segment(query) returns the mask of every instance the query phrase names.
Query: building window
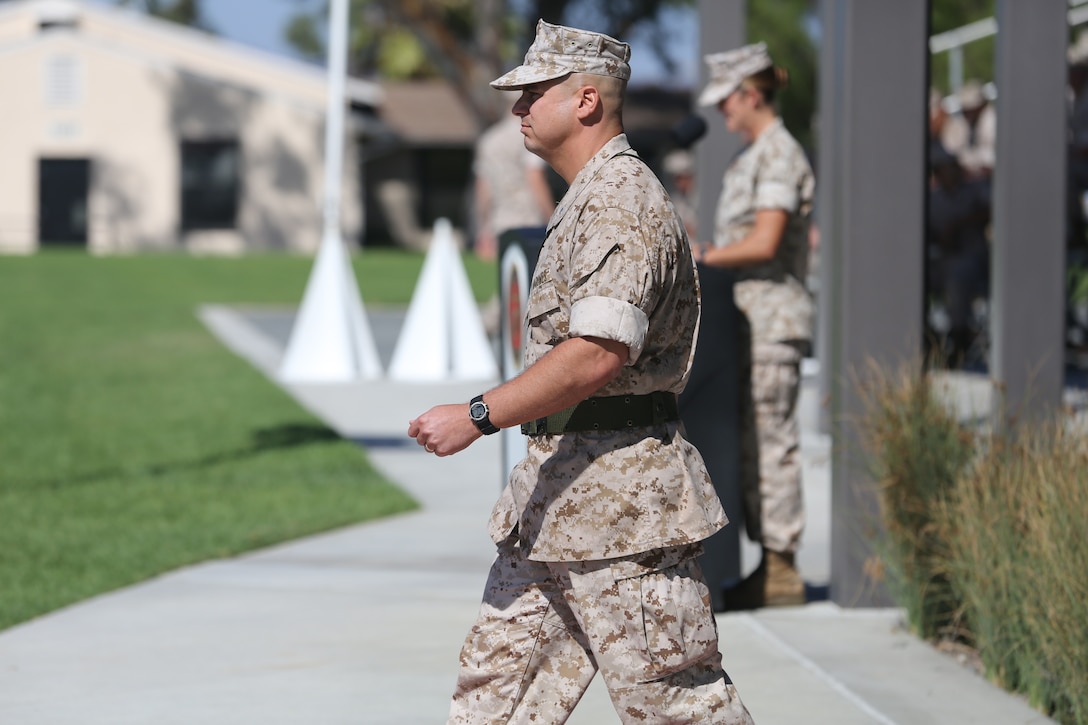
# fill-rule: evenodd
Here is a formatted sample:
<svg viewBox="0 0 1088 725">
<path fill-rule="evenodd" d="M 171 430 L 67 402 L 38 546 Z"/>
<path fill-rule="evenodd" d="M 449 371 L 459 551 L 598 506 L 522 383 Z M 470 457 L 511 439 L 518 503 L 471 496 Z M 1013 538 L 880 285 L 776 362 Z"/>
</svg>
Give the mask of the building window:
<svg viewBox="0 0 1088 725">
<path fill-rule="evenodd" d="M 240 188 L 240 150 L 237 141 L 182 141 L 181 148 L 181 224 L 183 230 L 218 229 L 235 228 Z"/>
</svg>

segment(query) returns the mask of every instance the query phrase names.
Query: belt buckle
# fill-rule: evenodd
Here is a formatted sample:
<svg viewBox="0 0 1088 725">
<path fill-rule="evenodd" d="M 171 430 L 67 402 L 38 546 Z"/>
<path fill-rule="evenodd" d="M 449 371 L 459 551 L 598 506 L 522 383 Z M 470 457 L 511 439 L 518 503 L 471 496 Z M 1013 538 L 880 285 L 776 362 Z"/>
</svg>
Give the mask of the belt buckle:
<svg viewBox="0 0 1088 725">
<path fill-rule="evenodd" d="M 658 426 L 666 422 L 667 414 L 664 399 L 655 393 L 651 395 L 651 417 L 653 425 Z"/>
</svg>

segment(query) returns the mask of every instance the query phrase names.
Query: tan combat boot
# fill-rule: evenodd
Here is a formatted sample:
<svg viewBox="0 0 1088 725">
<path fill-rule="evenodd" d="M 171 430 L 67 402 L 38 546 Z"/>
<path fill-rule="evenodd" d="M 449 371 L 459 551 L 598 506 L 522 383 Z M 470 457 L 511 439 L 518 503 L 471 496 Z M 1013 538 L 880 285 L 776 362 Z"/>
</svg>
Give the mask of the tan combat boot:
<svg viewBox="0 0 1088 725">
<path fill-rule="evenodd" d="M 782 553 L 764 549 L 760 565 L 739 584 L 723 592 L 723 606 L 721 611 L 740 611 L 768 607 L 801 605 L 805 603 L 805 594 L 804 583 L 796 569 L 793 553 Z"/>
<path fill-rule="evenodd" d="M 805 604 L 805 590 L 804 583 L 795 565 L 795 555 L 791 553 L 782 553 L 764 549 L 764 562 L 766 566 L 766 578 L 764 588 L 764 606 L 770 607 L 781 606 L 793 606 Z"/>
</svg>

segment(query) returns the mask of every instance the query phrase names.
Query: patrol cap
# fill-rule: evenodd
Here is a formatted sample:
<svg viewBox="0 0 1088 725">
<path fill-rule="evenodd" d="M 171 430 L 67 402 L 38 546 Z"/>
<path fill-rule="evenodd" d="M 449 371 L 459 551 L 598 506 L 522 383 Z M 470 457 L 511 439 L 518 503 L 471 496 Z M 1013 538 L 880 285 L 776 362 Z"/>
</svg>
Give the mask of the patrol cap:
<svg viewBox="0 0 1088 725">
<path fill-rule="evenodd" d="M 964 110 L 970 110 L 979 108 L 987 102 L 982 86 L 977 80 L 969 80 L 961 86 L 956 95 L 960 108 Z"/>
<path fill-rule="evenodd" d="M 531 84 L 563 77 L 572 73 L 587 73 L 629 80 L 631 73 L 630 64 L 630 46 L 604 34 L 551 24 L 539 19 L 534 41 L 525 55 L 523 64 L 490 83 L 492 87 L 502 90 L 516 90 Z"/>
<path fill-rule="evenodd" d="M 709 81 L 697 100 L 699 106 L 714 106 L 734 92 L 746 78 L 774 65 L 764 43 L 760 42 L 732 50 L 703 56 L 708 68 Z"/>
<path fill-rule="evenodd" d="M 1067 53 L 1067 59 L 1070 66 L 1081 66 L 1088 65 L 1088 32 L 1081 32 L 1078 36 L 1074 44 L 1069 47 Z"/>
</svg>

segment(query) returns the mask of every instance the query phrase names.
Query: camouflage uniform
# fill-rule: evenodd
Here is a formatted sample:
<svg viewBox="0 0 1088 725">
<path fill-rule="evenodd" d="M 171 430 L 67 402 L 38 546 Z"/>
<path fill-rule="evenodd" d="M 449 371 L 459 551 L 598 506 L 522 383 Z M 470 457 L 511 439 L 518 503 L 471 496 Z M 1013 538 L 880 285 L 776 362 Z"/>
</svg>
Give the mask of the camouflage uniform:
<svg viewBox="0 0 1088 725">
<path fill-rule="evenodd" d="M 751 723 L 751 719 L 722 667 L 709 592 L 697 562 L 701 541 L 728 523 L 698 451 L 683 438 L 679 422 L 623 430 L 531 435 L 527 456 L 514 470 L 493 511 L 488 530 L 498 549 L 478 618 L 462 649 L 460 674 L 450 713 L 450 723 L 564 723 L 599 668 L 623 723 Z M 573 337 L 592 336 L 623 342 L 630 349 L 627 364 L 596 396 L 681 391 L 688 379 L 699 318 L 699 294 L 693 259 L 679 219 L 662 186 L 621 134 L 608 142 L 579 172 L 551 218 L 529 295 L 525 360 L 530 366 L 558 344 Z M 581 60 L 540 58 L 546 48 L 589 47 L 605 38 L 625 52 L 616 77 L 626 69 L 627 46 L 606 37 L 542 23 L 525 65 L 536 52 L 538 67 L 517 69 L 499 81 L 531 83 L 540 79 L 529 71 L 551 72 Z"/>
<path fill-rule="evenodd" d="M 545 162 L 525 149 L 518 118 L 512 115 L 488 128 L 477 143 L 473 168 L 476 176 L 481 179 L 491 192 L 491 200 L 484 223 L 493 235 L 497 237 L 507 230 L 524 227 L 543 226 L 547 220 L 541 211 L 526 180 L 526 171 L 533 167 L 541 168 Z"/>
<path fill-rule="evenodd" d="M 561 562 L 540 562 L 526 559 L 515 536 L 502 541 L 487 583 L 487 595 L 461 653 L 461 668 L 449 723 L 530 723 L 537 725 L 565 722 L 599 669 L 622 723 L 753 723 L 721 664 L 716 623 L 710 611 L 709 594 L 695 558 L 698 545 L 666 548 L 622 559 Z"/>
<path fill-rule="evenodd" d="M 678 422 L 651 428 L 529 437 L 528 456 L 515 469 L 493 512 L 488 531 L 499 548 L 479 618 L 466 642 L 450 722 L 561 722 L 569 714 L 599 667 L 623 722 L 750 723 L 750 719 L 722 667 L 708 589 L 696 561 L 700 541 L 728 523 L 698 452 L 683 438 Z M 698 291 L 692 259 L 678 218 L 661 186 L 620 135 L 608 143 L 580 172 L 552 219 L 530 294 L 526 359 L 529 365 L 569 336 L 594 336 L 626 342 L 631 353 L 627 365 L 598 395 L 641 394 L 659 390 L 680 392 L 688 378 L 699 314 Z"/>
<path fill-rule="evenodd" d="M 954 155 L 971 178 L 988 177 L 994 166 L 996 138 L 996 113 L 993 105 L 988 103 L 980 83 L 976 80 L 968 80 L 957 92 L 957 98 L 960 108 L 958 112 L 948 116 L 940 132 L 940 142 L 946 151 Z M 966 114 L 972 111 L 979 111 L 973 127 Z"/>
<path fill-rule="evenodd" d="M 727 167 L 716 215 L 714 244 L 722 246 L 738 242 L 752 231 L 757 209 L 782 209 L 790 215 L 774 259 L 766 263 L 737 268 L 734 297 L 741 314 L 742 380 L 750 383 L 750 390 L 742 394 L 742 478 L 749 538 L 776 552 L 796 552 L 804 524 L 799 453 L 800 441 L 797 413 L 800 379 L 800 363 L 812 337 L 814 303 L 803 282 L 807 273 L 809 220 L 814 192 L 814 176 L 801 148 L 777 118 Z"/>
<path fill-rule="evenodd" d="M 525 359 L 528 367 L 561 341 L 570 337 L 594 336 L 624 342 L 631 351 L 627 366 L 595 395 L 645 394 L 655 391 L 680 392 L 688 379 L 699 315 L 699 294 L 690 252 L 679 219 L 659 183 L 621 134 L 605 145 L 577 176 L 551 220 L 529 295 Z M 630 556 L 659 547 L 683 545 L 705 539 L 728 523 L 698 451 L 682 437 L 675 422 L 647 435 L 646 429 L 529 437 L 528 456 L 515 468 L 488 527 L 495 542 L 503 541 L 516 526 L 527 556 L 538 561 L 576 561 Z"/>
</svg>

